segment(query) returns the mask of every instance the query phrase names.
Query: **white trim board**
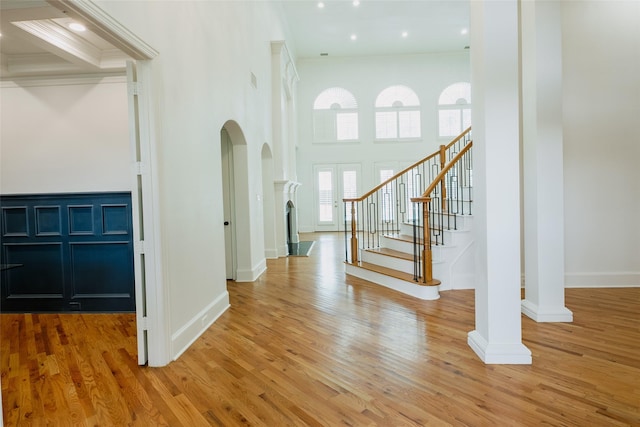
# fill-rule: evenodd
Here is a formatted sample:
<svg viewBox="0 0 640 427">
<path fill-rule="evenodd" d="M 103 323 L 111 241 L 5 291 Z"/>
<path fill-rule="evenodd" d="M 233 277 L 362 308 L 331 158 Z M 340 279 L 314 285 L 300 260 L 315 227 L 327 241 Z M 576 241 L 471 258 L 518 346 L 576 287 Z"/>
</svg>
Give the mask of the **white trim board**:
<svg viewBox="0 0 640 427">
<path fill-rule="evenodd" d="M 172 360 L 176 360 L 224 313 L 230 308 L 229 295 L 227 291 L 221 294 L 213 301 L 176 332 L 171 337 Z"/>
<path fill-rule="evenodd" d="M 586 273 L 565 273 L 565 288 L 607 288 L 630 287 L 640 287 L 640 272 L 622 272 L 602 273 L 588 272 Z"/>
</svg>

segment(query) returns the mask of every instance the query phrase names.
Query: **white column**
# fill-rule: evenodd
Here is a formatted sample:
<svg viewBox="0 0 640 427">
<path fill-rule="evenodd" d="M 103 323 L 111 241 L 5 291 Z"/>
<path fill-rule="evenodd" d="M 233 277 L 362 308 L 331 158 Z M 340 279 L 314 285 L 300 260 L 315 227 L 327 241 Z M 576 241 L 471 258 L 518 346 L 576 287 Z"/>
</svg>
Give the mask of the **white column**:
<svg viewBox="0 0 640 427">
<path fill-rule="evenodd" d="M 531 364 L 531 353 L 521 342 L 520 276 L 520 194 L 519 147 L 520 143 L 519 104 L 518 11 L 518 0 L 491 1 L 475 0 L 470 2 L 471 22 L 471 81 L 472 85 L 474 154 L 476 165 L 474 172 L 474 188 L 476 195 L 474 226 L 476 253 L 476 285 L 475 295 L 476 329 L 468 334 L 468 343 L 485 363 L 518 364 Z"/>
<path fill-rule="evenodd" d="M 284 97 L 282 56 L 285 45 L 283 41 L 271 41 L 272 61 L 272 109 L 272 128 L 274 168 L 274 175 L 276 179 L 284 180 L 288 178 L 288 153 L 286 145 L 286 135 L 283 131 L 284 110 Z"/>
<path fill-rule="evenodd" d="M 292 57 L 284 41 L 271 41 L 272 62 L 271 66 L 272 72 L 272 125 L 274 172 L 276 179 L 295 179 L 296 174 L 295 170 L 296 140 L 294 132 L 296 128 L 294 123 L 295 117 L 292 116 L 293 101 L 295 94 L 295 86 L 299 79 Z"/>
<path fill-rule="evenodd" d="M 563 120 L 562 111 L 562 58 L 561 3 L 553 1 L 523 1 L 521 7 L 523 152 L 525 257 L 525 298 L 522 302 L 522 313 L 539 322 L 572 322 L 572 312 L 565 307 L 564 264 Z"/>
</svg>

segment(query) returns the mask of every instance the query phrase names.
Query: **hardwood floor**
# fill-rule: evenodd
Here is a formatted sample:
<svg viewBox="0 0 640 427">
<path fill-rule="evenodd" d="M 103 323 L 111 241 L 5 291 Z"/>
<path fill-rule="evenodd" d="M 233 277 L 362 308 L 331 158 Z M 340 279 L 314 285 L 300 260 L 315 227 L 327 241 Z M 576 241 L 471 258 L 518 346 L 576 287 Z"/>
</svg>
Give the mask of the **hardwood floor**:
<svg viewBox="0 0 640 427">
<path fill-rule="evenodd" d="M 232 307 L 176 361 L 161 369 L 136 366 L 135 315 L 65 314 L 1 314 L 1 366 L 4 425 L 149 426 L 234 426 L 238 425 L 293 426 L 423 426 L 427 425 L 510 426 L 640 426 L 640 288 L 610 289 L 567 289 L 565 301 L 574 314 L 574 323 L 538 324 L 523 316 L 523 341 L 533 353 L 533 365 L 484 365 L 466 344 L 467 333 L 474 328 L 473 291 L 444 291 L 439 301 L 421 301 L 344 275 L 342 261 L 344 256 L 342 234 L 306 234 L 303 240 L 317 240 L 309 257 L 291 257 L 268 261 L 268 271 L 254 283 L 228 283 Z"/>
</svg>

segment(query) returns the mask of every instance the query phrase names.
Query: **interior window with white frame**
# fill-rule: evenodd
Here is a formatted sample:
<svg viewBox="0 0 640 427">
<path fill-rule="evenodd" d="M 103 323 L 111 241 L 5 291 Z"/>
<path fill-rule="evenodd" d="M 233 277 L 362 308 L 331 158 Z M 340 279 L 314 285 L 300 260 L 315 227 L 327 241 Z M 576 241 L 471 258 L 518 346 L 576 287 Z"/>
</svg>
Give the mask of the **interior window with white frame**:
<svg viewBox="0 0 640 427">
<path fill-rule="evenodd" d="M 459 82 L 451 85 L 444 89 L 439 96 L 438 105 L 438 136 L 441 138 L 454 137 L 460 134 L 471 125 L 471 90 L 470 83 L 464 82 Z"/>
<path fill-rule="evenodd" d="M 419 99 L 415 92 L 408 87 L 400 85 L 395 85 L 387 88 L 380 92 L 375 101 L 375 129 L 376 139 L 380 140 L 395 139 L 415 139 L 421 137 L 421 125 L 420 104 Z"/>
<path fill-rule="evenodd" d="M 313 111 L 314 142 L 333 142 L 358 141 L 358 108 L 356 99 L 348 90 L 338 87 L 334 87 L 322 91 L 316 98 L 314 102 Z"/>
</svg>

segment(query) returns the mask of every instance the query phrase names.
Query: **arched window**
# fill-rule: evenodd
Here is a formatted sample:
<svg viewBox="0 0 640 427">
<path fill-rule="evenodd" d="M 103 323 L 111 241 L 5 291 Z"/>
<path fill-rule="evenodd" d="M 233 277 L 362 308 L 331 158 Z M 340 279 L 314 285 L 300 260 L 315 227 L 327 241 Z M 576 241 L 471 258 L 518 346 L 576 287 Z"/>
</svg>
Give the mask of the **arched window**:
<svg viewBox="0 0 640 427">
<path fill-rule="evenodd" d="M 469 83 L 463 82 L 459 82 L 451 85 L 444 89 L 440 95 L 438 103 L 438 131 L 439 137 L 455 137 L 471 125 L 471 88 Z"/>
<path fill-rule="evenodd" d="M 325 90 L 316 97 L 313 108 L 314 136 L 315 142 L 325 142 L 354 141 L 358 139 L 358 116 L 357 103 L 355 98 L 350 92 L 345 89 L 337 87 L 333 87 Z"/>
<path fill-rule="evenodd" d="M 375 101 L 375 117 L 376 139 L 400 139 L 421 138 L 420 110 L 420 103 L 418 98 L 413 90 L 405 86 L 398 85 L 389 87 L 380 92 Z"/>
</svg>

